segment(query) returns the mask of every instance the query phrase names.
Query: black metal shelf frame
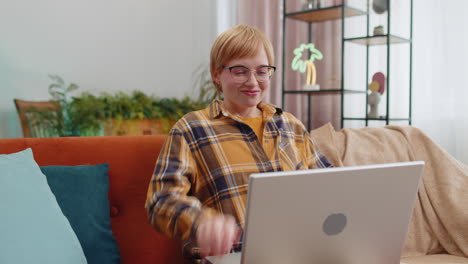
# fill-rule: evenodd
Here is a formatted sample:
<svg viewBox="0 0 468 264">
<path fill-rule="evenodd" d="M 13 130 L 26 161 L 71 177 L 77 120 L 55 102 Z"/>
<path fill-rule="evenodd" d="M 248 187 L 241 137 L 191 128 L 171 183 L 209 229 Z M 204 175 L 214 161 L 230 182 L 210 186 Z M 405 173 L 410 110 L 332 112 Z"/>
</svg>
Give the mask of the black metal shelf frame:
<svg viewBox="0 0 468 264">
<path fill-rule="evenodd" d="M 398 36 L 385 34 L 386 35 L 369 36 L 361 37 L 349 38 L 345 38 L 344 41 L 349 42 L 351 42 L 363 45 L 368 45 L 372 46 L 375 45 L 385 45 L 388 43 L 393 44 L 404 43 L 408 43 L 412 41 L 410 39 L 406 39 Z"/>
<path fill-rule="evenodd" d="M 322 8 L 309 10 L 305 10 L 296 12 L 288 13 L 284 13 L 284 17 L 287 17 L 311 23 L 325 21 L 342 19 L 343 16 L 348 17 L 358 16 L 367 14 L 366 12 L 346 5 L 338 5 Z M 287 10 L 285 4 L 283 10 Z"/>
<path fill-rule="evenodd" d="M 347 117 L 343 117 L 344 120 L 348 120 L 363 121 L 387 121 L 387 118 L 357 118 Z M 388 118 L 388 120 L 393 121 L 409 121 L 412 119 L 408 118 Z"/>
<path fill-rule="evenodd" d="M 413 0 L 410 0 L 410 37 L 409 39 L 391 34 L 391 1 L 389 1 L 387 13 L 387 20 L 388 34 L 380 35 L 370 35 L 370 5 L 369 0 L 367 0 L 367 10 L 363 11 L 346 5 L 340 5 L 323 8 L 287 13 L 286 0 L 283 0 L 283 19 L 282 23 L 283 31 L 283 37 L 282 42 L 283 46 L 282 59 L 282 107 L 285 108 L 285 94 L 308 95 L 308 129 L 311 130 L 311 97 L 315 95 L 341 95 L 341 126 L 343 129 L 345 120 L 360 120 L 365 121 L 365 125 L 368 126 L 368 121 L 385 121 L 387 126 L 391 121 L 408 121 L 410 126 L 412 123 L 412 52 L 413 22 Z M 341 58 L 341 88 L 337 89 L 321 90 L 285 90 L 285 69 L 286 64 L 285 60 L 286 28 L 286 20 L 289 18 L 306 22 L 309 24 L 309 42 L 312 42 L 311 29 L 312 23 L 341 19 L 342 28 L 341 33 L 342 37 Z M 398 44 L 400 43 L 409 43 L 410 54 L 409 65 L 409 109 L 408 118 L 390 118 L 390 48 L 391 44 Z M 369 47 L 376 45 L 386 45 L 387 51 L 386 99 L 386 113 L 385 118 L 368 118 L 367 115 L 367 88 L 369 77 Z M 345 73 L 344 69 L 345 53 L 345 47 L 346 43 L 354 43 L 366 46 L 366 77 L 365 90 L 359 90 L 345 89 L 344 79 Z M 366 94 L 365 114 L 365 118 L 350 118 L 344 117 L 344 99 L 346 94 Z M 359 16 L 366 15 L 367 32 L 366 36 L 350 38 L 345 38 L 345 21 L 347 17 Z"/>
<path fill-rule="evenodd" d="M 287 94 L 310 94 L 308 93 L 317 94 L 328 94 L 335 93 L 333 94 L 350 93 L 366 93 L 366 91 L 360 90 L 339 89 L 325 89 L 323 90 L 284 90 L 283 92 Z"/>
</svg>

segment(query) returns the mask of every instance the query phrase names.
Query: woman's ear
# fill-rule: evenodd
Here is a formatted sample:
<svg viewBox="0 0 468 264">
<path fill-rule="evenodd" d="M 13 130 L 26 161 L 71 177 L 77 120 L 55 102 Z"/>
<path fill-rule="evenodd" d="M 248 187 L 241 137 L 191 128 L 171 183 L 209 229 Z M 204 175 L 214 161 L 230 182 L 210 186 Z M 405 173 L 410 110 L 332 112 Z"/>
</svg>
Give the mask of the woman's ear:
<svg viewBox="0 0 468 264">
<path fill-rule="evenodd" d="M 216 89 L 219 93 L 223 93 L 222 92 L 220 77 L 220 73 L 217 71 L 216 71 L 212 73 L 212 79 L 214 84 L 215 84 Z"/>
<path fill-rule="evenodd" d="M 222 92 L 222 88 L 221 84 L 219 80 L 214 80 L 215 87 L 217 91 L 217 92 L 221 94 Z"/>
<path fill-rule="evenodd" d="M 212 71 L 212 78 L 214 83 L 219 84 L 220 84 L 219 76 L 219 72 L 218 71 L 214 71 L 213 73 Z"/>
</svg>

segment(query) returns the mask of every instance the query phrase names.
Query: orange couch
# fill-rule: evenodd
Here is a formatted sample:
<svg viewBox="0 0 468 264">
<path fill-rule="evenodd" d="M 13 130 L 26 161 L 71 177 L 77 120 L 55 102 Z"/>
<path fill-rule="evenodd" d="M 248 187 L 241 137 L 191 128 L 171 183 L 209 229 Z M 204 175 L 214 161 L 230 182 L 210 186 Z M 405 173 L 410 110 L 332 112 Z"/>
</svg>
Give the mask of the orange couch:
<svg viewBox="0 0 468 264">
<path fill-rule="evenodd" d="M 467 213 L 468 166 L 457 161 L 433 142 L 418 129 L 410 127 L 399 127 L 352 129 L 345 129 L 337 132 L 329 124 L 321 128 L 314 130 L 311 134 L 322 151 L 335 166 L 346 166 L 416 160 L 425 160 L 426 164 L 422 187 L 411 223 L 403 254 L 403 263 L 411 264 L 434 263 L 440 264 L 455 263 L 468 263 L 468 226 L 465 225 Z M 148 223 L 144 207 L 148 184 L 165 137 L 161 136 L 85 137 L 63 138 L 0 139 L 0 154 L 12 153 L 31 147 L 39 165 L 77 165 L 109 163 L 110 199 L 112 228 L 120 250 L 123 264 L 133 263 L 140 264 L 168 263 L 175 264 L 186 262 L 181 255 L 180 244 L 157 233 Z"/>
<path fill-rule="evenodd" d="M 53 165 L 84 165 L 106 163 L 110 164 L 109 178 L 110 184 L 109 198 L 110 202 L 112 230 L 117 241 L 123 264 L 133 263 L 138 264 L 173 263 L 184 263 L 180 245 L 176 242 L 155 231 L 148 222 L 144 207 L 148 184 L 152 174 L 156 160 L 166 136 L 129 136 L 127 137 L 89 137 L 0 139 L 0 154 L 7 154 L 16 152 L 30 147 L 33 151 L 35 159 L 40 166 Z"/>
</svg>

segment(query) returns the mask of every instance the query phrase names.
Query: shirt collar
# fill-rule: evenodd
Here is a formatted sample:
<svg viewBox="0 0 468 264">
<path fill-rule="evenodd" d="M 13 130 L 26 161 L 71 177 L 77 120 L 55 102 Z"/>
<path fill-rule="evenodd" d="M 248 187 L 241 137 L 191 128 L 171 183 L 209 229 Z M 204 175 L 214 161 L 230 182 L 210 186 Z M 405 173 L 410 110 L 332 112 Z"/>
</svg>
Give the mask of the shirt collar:
<svg viewBox="0 0 468 264">
<path fill-rule="evenodd" d="M 216 99 L 212 101 L 212 102 L 208 107 L 210 120 L 211 119 L 215 119 L 221 116 L 222 115 L 229 115 L 229 113 L 222 105 L 222 101 L 220 100 L 216 100 Z M 275 105 L 262 102 L 260 102 L 258 106 L 262 111 L 263 113 L 264 118 L 268 118 L 274 115 L 275 114 L 282 114 L 283 110 Z"/>
</svg>

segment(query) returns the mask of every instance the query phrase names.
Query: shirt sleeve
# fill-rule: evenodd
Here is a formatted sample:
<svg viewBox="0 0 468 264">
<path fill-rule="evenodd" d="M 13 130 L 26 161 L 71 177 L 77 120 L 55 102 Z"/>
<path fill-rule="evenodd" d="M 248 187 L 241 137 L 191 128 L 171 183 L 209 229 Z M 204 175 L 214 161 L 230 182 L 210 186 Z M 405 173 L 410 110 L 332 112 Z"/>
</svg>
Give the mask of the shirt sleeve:
<svg viewBox="0 0 468 264">
<path fill-rule="evenodd" d="M 202 219 L 210 217 L 217 213 L 213 210 L 208 208 L 204 208 L 199 200 L 195 197 L 188 195 L 194 178 L 196 175 L 196 166 L 192 154 L 186 141 L 181 132 L 175 128 L 173 128 L 166 140 L 156 163 L 154 173 L 149 185 L 147 196 L 146 206 L 149 221 L 156 230 L 170 237 L 181 240 L 193 239 L 198 225 Z"/>
<path fill-rule="evenodd" d="M 309 170 L 310 169 L 319 168 L 325 168 L 334 167 L 326 157 L 318 148 L 314 141 L 307 131 L 305 131 L 306 145 L 307 157 L 308 157 L 307 161 Z"/>
</svg>

